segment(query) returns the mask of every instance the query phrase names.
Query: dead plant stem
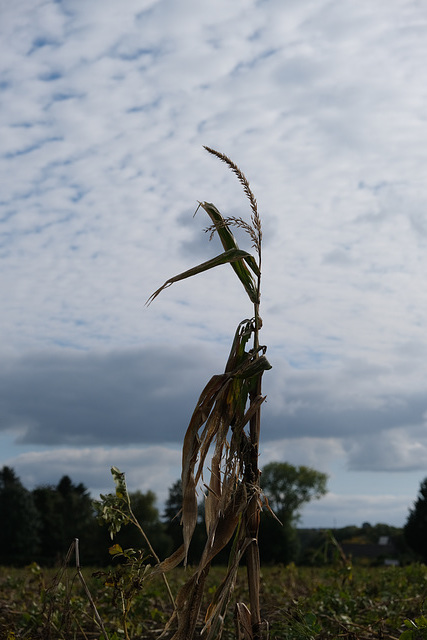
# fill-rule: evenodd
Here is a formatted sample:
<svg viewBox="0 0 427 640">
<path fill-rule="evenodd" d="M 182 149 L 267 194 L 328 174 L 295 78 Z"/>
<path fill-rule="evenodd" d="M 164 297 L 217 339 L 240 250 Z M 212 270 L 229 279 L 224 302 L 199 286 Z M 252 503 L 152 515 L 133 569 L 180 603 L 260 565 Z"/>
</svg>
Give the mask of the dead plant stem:
<svg viewBox="0 0 427 640">
<path fill-rule="evenodd" d="M 258 540 L 260 517 L 259 506 L 260 474 L 258 464 L 261 410 L 260 406 L 250 421 L 250 440 L 249 465 L 245 478 L 250 499 L 246 519 L 246 528 L 247 536 L 252 539 L 246 553 L 249 596 L 253 640 L 261 640 L 260 584 L 260 561 Z M 261 262 L 261 243 L 258 247 L 259 265 L 259 274 L 257 284 L 257 301 L 254 305 L 254 347 L 255 359 L 259 356 L 259 331 L 261 327 L 261 323 L 259 314 L 260 294 Z M 262 387 L 261 376 L 257 377 L 256 388 L 250 392 L 250 404 L 261 395 Z"/>
</svg>

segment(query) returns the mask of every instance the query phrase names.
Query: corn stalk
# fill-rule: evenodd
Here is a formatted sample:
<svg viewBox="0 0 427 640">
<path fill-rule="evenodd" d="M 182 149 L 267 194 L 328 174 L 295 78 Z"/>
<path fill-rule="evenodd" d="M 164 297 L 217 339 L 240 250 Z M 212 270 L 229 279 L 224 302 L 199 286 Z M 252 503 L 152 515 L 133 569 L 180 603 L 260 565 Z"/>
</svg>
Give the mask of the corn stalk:
<svg viewBox="0 0 427 640">
<path fill-rule="evenodd" d="M 253 317 L 242 321 L 237 328 L 224 372 L 213 376 L 202 391 L 185 434 L 182 455 L 182 481 L 183 499 L 181 517 L 183 532 L 183 545 L 157 567 L 162 574 L 182 562 L 187 563 L 188 552 L 197 519 L 197 487 L 205 478 L 207 453 L 213 448 L 209 482 L 205 484 L 205 520 L 207 539 L 198 567 L 178 593 L 175 610 L 167 629 L 177 622 L 177 628 L 172 640 L 192 640 L 199 615 L 205 581 L 213 558 L 233 539 L 226 576 L 216 591 L 205 616 L 204 627 L 207 640 L 220 639 L 228 605 L 232 595 L 241 558 L 246 555 L 250 607 L 238 602 L 235 607 L 236 634 L 239 640 L 260 640 L 267 635 L 267 625 L 261 618 L 259 595 L 260 571 L 258 536 L 261 505 L 261 494 L 259 480 L 258 455 L 260 432 L 260 410 L 263 400 L 261 383 L 263 373 L 271 367 L 265 355 L 266 347 L 260 346 L 259 337 L 262 322 L 259 312 L 260 303 L 262 230 L 256 201 L 245 175 L 227 156 L 206 146 L 207 151 L 228 165 L 240 181 L 252 207 L 250 224 L 239 217 L 224 217 L 213 204 L 205 202 L 199 204 L 212 221 L 206 230 L 212 235 L 217 233 L 224 250 L 221 254 L 168 280 L 152 294 L 147 303 L 151 303 L 164 289 L 179 281 L 193 276 L 220 265 L 229 263 L 243 286 L 253 306 Z M 255 255 L 240 249 L 232 232 L 232 226 L 242 229 L 249 235 Z"/>
</svg>

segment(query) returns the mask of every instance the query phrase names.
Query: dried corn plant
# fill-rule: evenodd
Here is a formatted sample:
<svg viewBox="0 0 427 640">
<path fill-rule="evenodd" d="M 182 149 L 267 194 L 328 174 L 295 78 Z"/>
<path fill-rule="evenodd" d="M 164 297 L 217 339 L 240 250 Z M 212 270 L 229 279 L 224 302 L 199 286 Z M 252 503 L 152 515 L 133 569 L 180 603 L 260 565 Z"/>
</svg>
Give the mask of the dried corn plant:
<svg viewBox="0 0 427 640">
<path fill-rule="evenodd" d="M 221 637 L 225 614 L 231 598 L 240 561 L 246 555 L 249 596 L 249 609 L 244 603 L 235 603 L 236 637 L 241 640 L 259 640 L 267 635 L 267 625 L 261 618 L 259 599 L 260 569 L 258 545 L 258 534 L 261 504 L 259 480 L 258 455 L 260 432 L 260 408 L 264 400 L 261 389 L 262 374 L 271 367 L 265 355 L 266 347 L 259 345 L 259 333 L 262 323 L 259 313 L 260 300 L 262 231 L 256 201 L 245 175 L 227 156 L 205 146 L 207 151 L 226 163 L 237 176 L 250 202 L 251 218 L 249 223 L 239 217 L 223 217 L 213 204 L 203 202 L 199 205 L 209 216 L 211 224 L 206 230 L 212 235 L 217 233 L 224 250 L 220 255 L 168 280 L 149 298 L 148 303 L 152 302 L 163 290 L 174 283 L 226 263 L 231 265 L 244 288 L 253 306 L 253 317 L 242 321 L 237 328 L 224 372 L 211 378 L 201 393 L 185 435 L 182 454 L 182 479 L 183 501 L 181 515 L 183 531 L 183 544 L 172 556 L 158 565 L 158 571 L 166 572 L 187 559 L 188 551 L 197 520 L 197 488 L 202 481 L 206 489 L 205 504 L 206 544 L 197 568 L 178 593 L 175 612 L 168 626 L 178 625 L 172 640 L 188 640 L 193 638 L 200 611 L 205 581 L 213 558 L 233 539 L 226 576 L 217 589 L 206 613 L 204 632 L 207 640 L 217 639 Z M 254 255 L 239 248 L 232 232 L 232 226 L 242 229 L 249 235 Z M 212 455 L 207 471 L 207 457 L 210 451 Z"/>
</svg>

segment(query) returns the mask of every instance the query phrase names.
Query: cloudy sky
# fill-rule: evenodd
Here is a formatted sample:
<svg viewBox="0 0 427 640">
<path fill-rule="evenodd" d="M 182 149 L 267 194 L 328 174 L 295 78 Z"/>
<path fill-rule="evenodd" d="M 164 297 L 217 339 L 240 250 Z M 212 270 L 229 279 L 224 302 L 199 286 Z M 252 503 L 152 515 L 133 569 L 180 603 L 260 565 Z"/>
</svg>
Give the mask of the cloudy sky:
<svg viewBox="0 0 427 640">
<path fill-rule="evenodd" d="M 130 489 L 155 490 L 161 503 L 180 472 L 180 445 L 194 405 L 209 376 L 222 371 L 237 323 L 253 313 L 245 294 L 228 265 L 170 287 L 148 308 L 144 301 L 168 278 L 220 252 L 217 241 L 208 242 L 204 213 L 193 216 L 198 201 L 212 201 L 226 215 L 250 216 L 249 205 L 233 173 L 203 149 L 204 144 L 228 154 L 244 171 L 258 200 L 264 234 L 263 260 L 262 339 L 274 369 L 266 373 L 260 465 L 276 460 L 309 465 L 330 474 L 328 496 L 303 510 L 302 525 L 341 526 L 369 521 L 403 525 L 427 470 L 427 189 L 425 177 L 427 158 L 427 9 L 420 0 L 220 0 L 123 0 L 17 0 L 0 6 L 0 358 L 0 464 L 13 466 L 26 487 L 57 482 L 64 473 L 89 487 L 95 496 L 112 488 L 109 469 L 112 464 L 126 472 Z"/>
</svg>

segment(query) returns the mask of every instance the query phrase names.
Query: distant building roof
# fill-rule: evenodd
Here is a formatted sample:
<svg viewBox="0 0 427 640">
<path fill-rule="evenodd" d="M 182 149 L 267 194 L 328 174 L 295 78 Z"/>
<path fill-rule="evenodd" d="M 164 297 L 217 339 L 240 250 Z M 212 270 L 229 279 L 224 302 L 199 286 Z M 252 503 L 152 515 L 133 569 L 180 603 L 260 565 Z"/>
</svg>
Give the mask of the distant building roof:
<svg viewBox="0 0 427 640">
<path fill-rule="evenodd" d="M 396 554 L 397 550 L 394 544 L 388 537 L 384 536 L 383 538 L 387 538 L 387 543 L 383 542 L 379 542 L 378 544 L 370 543 L 365 544 L 357 543 L 342 543 L 341 545 L 343 550 L 346 555 L 351 555 L 355 557 L 375 558 L 387 556 L 392 556 Z"/>
</svg>

